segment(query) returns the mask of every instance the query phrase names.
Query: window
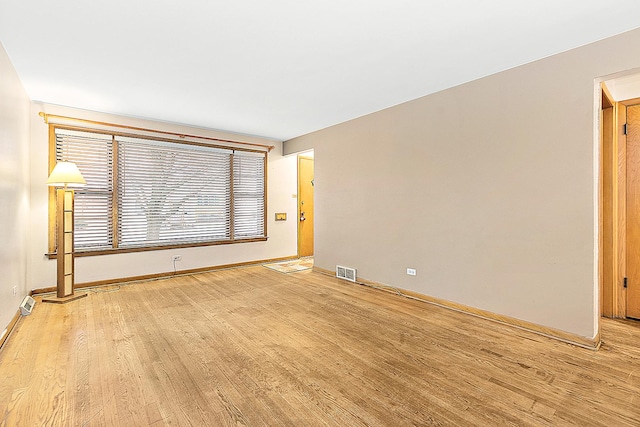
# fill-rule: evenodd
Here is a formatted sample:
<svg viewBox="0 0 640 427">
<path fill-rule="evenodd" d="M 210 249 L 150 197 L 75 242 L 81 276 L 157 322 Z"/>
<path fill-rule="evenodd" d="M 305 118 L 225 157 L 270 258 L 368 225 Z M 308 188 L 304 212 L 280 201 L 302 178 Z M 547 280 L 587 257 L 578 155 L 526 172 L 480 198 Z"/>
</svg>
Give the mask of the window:
<svg viewBox="0 0 640 427">
<path fill-rule="evenodd" d="M 87 186 L 75 190 L 75 249 L 80 252 L 145 249 L 262 240 L 266 239 L 265 216 L 266 152 L 214 146 L 206 144 L 158 139 L 134 135 L 55 127 L 55 161 L 65 160 L 77 163 L 87 182 Z"/>
</svg>

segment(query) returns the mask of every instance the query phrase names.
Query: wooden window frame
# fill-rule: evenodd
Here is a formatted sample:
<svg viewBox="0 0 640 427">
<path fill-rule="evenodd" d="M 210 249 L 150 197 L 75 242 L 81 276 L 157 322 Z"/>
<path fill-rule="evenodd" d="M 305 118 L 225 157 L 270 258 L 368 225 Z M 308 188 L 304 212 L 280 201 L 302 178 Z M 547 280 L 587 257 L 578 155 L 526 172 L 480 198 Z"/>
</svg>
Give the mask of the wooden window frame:
<svg viewBox="0 0 640 427">
<path fill-rule="evenodd" d="M 113 205 L 112 214 L 113 239 L 112 248 L 79 250 L 74 253 L 75 257 L 93 256 L 122 253 L 144 252 L 182 248 L 212 246 L 243 243 L 262 242 L 268 240 L 267 214 L 268 208 L 267 202 L 268 178 L 268 158 L 269 150 L 264 150 L 201 142 L 189 140 L 180 140 L 172 138 L 128 132 L 116 131 L 109 129 L 97 129 L 88 127 L 54 123 L 49 123 L 48 141 L 49 151 L 48 171 L 49 175 L 57 163 L 56 152 L 56 129 L 112 135 L 114 139 L 119 136 L 165 142 L 183 145 L 191 145 L 214 148 L 237 151 L 259 153 L 264 154 L 264 168 L 263 181 L 264 185 L 263 200 L 264 207 L 263 216 L 263 223 L 264 233 L 263 237 L 241 238 L 234 238 L 233 231 L 233 160 L 231 164 L 231 203 L 230 208 L 232 213 L 229 239 L 212 241 L 177 243 L 173 244 L 118 248 L 118 184 L 117 174 L 118 162 L 114 161 L 113 165 L 114 171 Z M 48 250 L 47 257 L 54 260 L 57 256 L 56 237 L 56 192 L 54 187 L 49 187 L 48 194 Z M 117 156 L 118 144 L 114 143 L 114 156 Z"/>
</svg>

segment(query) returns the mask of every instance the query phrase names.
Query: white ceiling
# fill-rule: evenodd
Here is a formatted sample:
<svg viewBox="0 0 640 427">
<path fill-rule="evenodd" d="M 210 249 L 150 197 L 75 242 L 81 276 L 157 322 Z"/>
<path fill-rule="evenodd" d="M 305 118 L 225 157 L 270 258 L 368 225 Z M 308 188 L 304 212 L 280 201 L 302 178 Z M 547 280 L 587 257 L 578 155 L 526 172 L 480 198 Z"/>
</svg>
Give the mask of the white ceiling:
<svg viewBox="0 0 640 427">
<path fill-rule="evenodd" d="M 282 139 L 288 139 L 603 38 L 640 27 L 640 4 L 639 0 L 335 0 L 226 0 L 0 0 L 0 40 L 8 53 L 30 97 L 37 101 Z"/>
</svg>

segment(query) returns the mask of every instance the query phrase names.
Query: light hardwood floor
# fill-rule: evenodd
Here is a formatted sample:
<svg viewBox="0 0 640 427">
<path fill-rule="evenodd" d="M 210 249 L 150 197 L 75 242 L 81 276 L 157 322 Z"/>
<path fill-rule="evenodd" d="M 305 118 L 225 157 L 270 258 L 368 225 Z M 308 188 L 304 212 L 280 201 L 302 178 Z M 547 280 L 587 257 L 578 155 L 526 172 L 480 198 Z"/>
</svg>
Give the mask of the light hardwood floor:
<svg viewBox="0 0 640 427">
<path fill-rule="evenodd" d="M 311 272 L 284 275 L 261 267 L 251 267 L 93 290 L 89 297 L 65 305 L 37 304 L 31 316 L 22 319 L 0 354 L 0 425 L 17 426 L 64 425 L 130 426 L 141 425 L 249 426 L 278 425 L 294 426 L 513 425 L 640 425 L 640 325 L 634 322 L 603 320 L 604 345 L 597 353 L 452 311 Z"/>
</svg>

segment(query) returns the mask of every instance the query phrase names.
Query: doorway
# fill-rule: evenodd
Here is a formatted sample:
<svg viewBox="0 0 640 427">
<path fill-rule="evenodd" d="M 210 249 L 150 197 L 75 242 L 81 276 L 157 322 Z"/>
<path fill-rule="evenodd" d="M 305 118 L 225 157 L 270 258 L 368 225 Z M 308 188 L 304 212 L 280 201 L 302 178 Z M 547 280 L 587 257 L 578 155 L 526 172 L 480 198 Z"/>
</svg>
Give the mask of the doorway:
<svg viewBox="0 0 640 427">
<path fill-rule="evenodd" d="M 309 257 L 314 255 L 314 160 L 311 154 L 298 155 L 298 257 Z"/>
<path fill-rule="evenodd" d="M 601 175 L 600 184 L 600 285 L 600 302 L 601 314 L 606 317 L 640 319 L 640 98 L 611 93 L 608 82 L 602 83 L 602 102 L 600 128 Z M 629 77 L 625 77 L 625 82 L 630 82 Z M 610 81 L 614 88 L 616 82 Z"/>
</svg>

